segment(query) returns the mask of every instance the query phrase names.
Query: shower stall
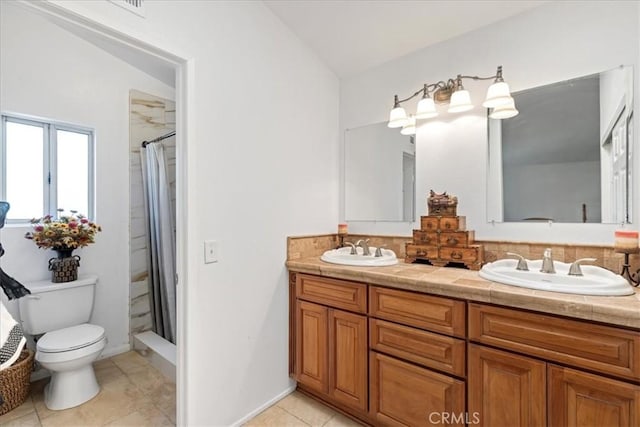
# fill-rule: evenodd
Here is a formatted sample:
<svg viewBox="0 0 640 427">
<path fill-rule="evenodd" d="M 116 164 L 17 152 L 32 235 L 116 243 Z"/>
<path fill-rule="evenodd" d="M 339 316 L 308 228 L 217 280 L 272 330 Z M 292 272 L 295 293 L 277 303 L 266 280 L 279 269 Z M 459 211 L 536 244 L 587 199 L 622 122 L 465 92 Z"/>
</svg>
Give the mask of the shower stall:
<svg viewBox="0 0 640 427">
<path fill-rule="evenodd" d="M 175 102 L 133 90 L 130 93 L 130 187 L 130 335 L 134 348 L 143 351 L 166 374 L 175 378 L 176 338 L 176 223 L 175 148 Z"/>
</svg>

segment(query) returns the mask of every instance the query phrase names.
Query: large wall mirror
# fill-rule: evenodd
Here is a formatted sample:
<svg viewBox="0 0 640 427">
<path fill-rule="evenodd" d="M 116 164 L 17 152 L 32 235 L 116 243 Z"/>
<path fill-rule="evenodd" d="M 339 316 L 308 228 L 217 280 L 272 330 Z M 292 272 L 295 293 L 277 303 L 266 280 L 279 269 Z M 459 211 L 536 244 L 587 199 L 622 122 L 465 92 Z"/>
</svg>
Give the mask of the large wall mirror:
<svg viewBox="0 0 640 427">
<path fill-rule="evenodd" d="M 497 222 L 548 221 L 568 223 L 620 223 L 632 221 L 633 167 L 633 70 L 631 66 L 622 66 L 612 70 L 517 92 L 512 94 L 520 115 L 503 121 L 488 119 L 489 136 L 488 199 L 488 220 Z"/>
<path fill-rule="evenodd" d="M 398 129 L 390 129 L 385 122 L 345 130 L 344 174 L 345 220 L 350 221 L 379 221 L 410 222 L 414 221 L 415 203 L 415 137 L 402 135 Z"/>
</svg>

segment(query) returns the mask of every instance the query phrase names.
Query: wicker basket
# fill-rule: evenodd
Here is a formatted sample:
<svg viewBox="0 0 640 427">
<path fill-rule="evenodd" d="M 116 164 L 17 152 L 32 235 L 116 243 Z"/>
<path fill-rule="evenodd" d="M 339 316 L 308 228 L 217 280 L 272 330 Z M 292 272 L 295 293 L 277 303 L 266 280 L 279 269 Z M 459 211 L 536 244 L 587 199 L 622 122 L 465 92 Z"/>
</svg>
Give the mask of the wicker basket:
<svg viewBox="0 0 640 427">
<path fill-rule="evenodd" d="M 30 376 L 33 369 L 34 352 L 28 349 L 24 349 L 17 360 L 9 367 L 0 371 L 0 396 L 3 400 L 0 404 L 0 416 L 21 405 L 26 399 L 29 393 L 30 385 Z"/>
</svg>

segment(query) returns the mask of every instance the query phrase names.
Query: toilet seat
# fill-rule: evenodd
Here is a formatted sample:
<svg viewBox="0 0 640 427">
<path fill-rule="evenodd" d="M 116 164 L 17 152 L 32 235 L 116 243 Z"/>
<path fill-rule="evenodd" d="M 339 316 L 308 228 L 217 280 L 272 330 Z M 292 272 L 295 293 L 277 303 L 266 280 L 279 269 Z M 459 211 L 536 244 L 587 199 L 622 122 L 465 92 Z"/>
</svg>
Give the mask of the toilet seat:
<svg viewBox="0 0 640 427">
<path fill-rule="evenodd" d="M 101 326 L 86 323 L 45 333 L 37 342 L 37 350 L 46 353 L 55 353 L 66 352 L 87 347 L 103 339 L 105 335 L 104 330 Z"/>
<path fill-rule="evenodd" d="M 38 341 L 36 346 L 37 350 L 35 358 L 39 363 L 59 363 L 79 359 L 91 354 L 102 351 L 106 345 L 107 341 L 102 327 L 90 324 L 84 324 L 49 332 L 43 335 Z"/>
</svg>

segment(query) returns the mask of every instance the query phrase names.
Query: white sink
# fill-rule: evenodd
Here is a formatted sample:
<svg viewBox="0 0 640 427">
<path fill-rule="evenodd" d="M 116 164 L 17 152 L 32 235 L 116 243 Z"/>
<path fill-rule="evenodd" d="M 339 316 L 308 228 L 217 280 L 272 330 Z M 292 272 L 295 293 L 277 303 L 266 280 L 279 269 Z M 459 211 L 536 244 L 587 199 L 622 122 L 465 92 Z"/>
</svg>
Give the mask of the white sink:
<svg viewBox="0 0 640 427">
<path fill-rule="evenodd" d="M 329 263 L 356 266 L 368 266 L 373 267 L 394 265 L 398 263 L 396 255 L 394 251 L 385 249 L 381 249 L 382 253 L 382 257 L 374 257 L 376 247 L 369 247 L 371 255 L 366 256 L 362 255 L 363 251 L 361 247 L 356 248 L 358 253 L 357 255 L 351 255 L 351 247 L 346 247 L 327 251 L 321 256 L 321 260 Z"/>
<path fill-rule="evenodd" d="M 539 290 L 586 295 L 611 296 L 621 296 L 634 294 L 634 290 L 623 277 L 601 267 L 586 265 L 581 266 L 583 276 L 573 276 L 567 275 L 571 264 L 554 261 L 556 273 L 552 274 L 539 272 L 543 260 L 527 261 L 529 271 L 516 270 L 517 260 L 511 259 L 503 259 L 483 266 L 479 273 L 482 278 L 504 284 Z"/>
</svg>

